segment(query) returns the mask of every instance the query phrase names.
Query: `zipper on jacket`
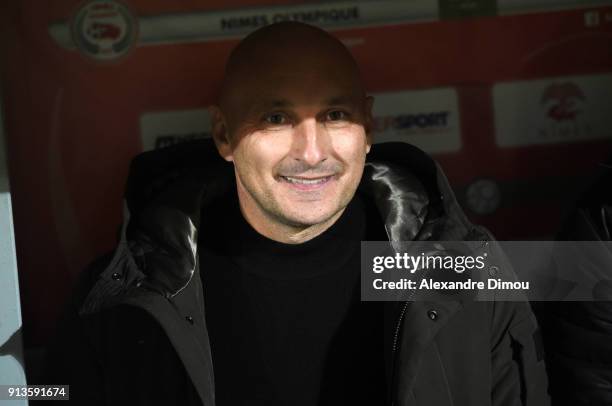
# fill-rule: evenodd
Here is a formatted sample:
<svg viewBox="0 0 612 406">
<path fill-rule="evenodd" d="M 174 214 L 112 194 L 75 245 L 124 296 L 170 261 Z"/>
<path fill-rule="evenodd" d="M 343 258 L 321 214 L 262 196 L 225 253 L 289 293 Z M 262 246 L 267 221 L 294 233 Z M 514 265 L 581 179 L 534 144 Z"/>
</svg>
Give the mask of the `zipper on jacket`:
<svg viewBox="0 0 612 406">
<path fill-rule="evenodd" d="M 393 364 L 395 363 L 395 353 L 397 349 L 397 344 L 401 327 L 402 321 L 406 311 L 409 304 L 408 300 L 404 302 L 400 315 L 396 324 L 396 326 L 393 339 L 392 354 Z"/>
<path fill-rule="evenodd" d="M 397 345 L 398 343 L 401 326 L 405 313 L 409 304 L 416 292 L 413 288 L 410 292 L 404 303 L 398 319 L 396 325 L 393 340 L 392 353 L 393 365 L 395 362 L 395 353 L 397 349 Z M 418 268 L 417 271 L 424 271 L 420 279 L 420 280 L 424 280 L 427 270 L 422 268 Z"/>
<path fill-rule="evenodd" d="M 395 404 L 393 397 L 395 392 L 394 390 L 396 385 L 395 384 L 396 355 L 401 327 L 404 317 L 410 302 L 416 291 L 412 290 L 407 300 L 403 304 L 402 309 L 396 323 L 395 328 L 393 339 L 392 351 L 391 356 L 391 383 L 389 404 L 392 406 Z"/>
<path fill-rule="evenodd" d="M 392 359 L 391 372 L 391 385 L 390 392 L 391 394 L 390 405 L 393 406 L 394 404 L 393 396 L 395 387 L 395 380 L 396 358 L 396 354 L 398 347 L 400 332 L 402 323 L 406 312 L 411 300 L 416 293 L 416 290 L 412 290 L 409 294 L 406 300 L 405 300 L 401 311 L 396 324 L 393 339 L 392 351 L 391 355 Z M 425 278 L 427 269 L 419 268 L 423 273 L 421 277 L 421 280 Z"/>
</svg>

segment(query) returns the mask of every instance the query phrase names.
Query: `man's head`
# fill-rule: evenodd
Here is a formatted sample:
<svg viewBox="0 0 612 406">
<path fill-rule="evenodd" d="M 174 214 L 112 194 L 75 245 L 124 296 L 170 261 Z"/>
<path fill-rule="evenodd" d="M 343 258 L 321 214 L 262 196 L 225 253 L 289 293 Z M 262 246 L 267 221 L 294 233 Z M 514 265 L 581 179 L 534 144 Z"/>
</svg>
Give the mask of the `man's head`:
<svg viewBox="0 0 612 406">
<path fill-rule="evenodd" d="M 366 96 L 355 61 L 341 42 L 324 31 L 302 23 L 279 23 L 262 28 L 245 38 L 233 51 L 226 66 L 226 73 L 218 105 L 211 108 L 213 119 L 213 137 L 222 157 L 234 163 L 241 210 L 249 223 L 260 233 L 278 241 L 299 242 L 312 238 L 333 224 L 353 197 L 362 175 L 366 155 L 371 145 L 370 127 L 372 98 Z"/>
</svg>

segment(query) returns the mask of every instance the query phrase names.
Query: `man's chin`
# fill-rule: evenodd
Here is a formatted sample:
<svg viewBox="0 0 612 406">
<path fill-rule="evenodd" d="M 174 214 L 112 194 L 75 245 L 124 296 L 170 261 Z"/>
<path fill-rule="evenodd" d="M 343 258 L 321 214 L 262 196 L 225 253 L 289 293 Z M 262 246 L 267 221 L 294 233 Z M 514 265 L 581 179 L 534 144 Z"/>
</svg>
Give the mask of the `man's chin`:
<svg viewBox="0 0 612 406">
<path fill-rule="evenodd" d="M 325 224 L 337 218 L 338 211 L 331 211 L 309 215 L 304 215 L 307 209 L 306 208 L 300 213 L 285 213 L 283 216 L 284 223 L 298 229 L 305 229 L 311 227 Z"/>
</svg>

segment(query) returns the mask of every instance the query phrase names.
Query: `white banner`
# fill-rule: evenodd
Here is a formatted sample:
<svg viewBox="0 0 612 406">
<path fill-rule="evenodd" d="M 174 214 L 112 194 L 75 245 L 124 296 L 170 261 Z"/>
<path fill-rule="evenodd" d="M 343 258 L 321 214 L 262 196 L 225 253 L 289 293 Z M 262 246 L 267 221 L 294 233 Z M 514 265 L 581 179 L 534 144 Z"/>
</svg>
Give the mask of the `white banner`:
<svg viewBox="0 0 612 406">
<path fill-rule="evenodd" d="M 455 152 L 460 150 L 462 144 L 461 140 L 460 121 L 457 94 L 455 88 L 440 88 L 434 89 L 374 94 L 374 142 L 385 142 L 398 141 L 410 143 L 430 153 L 440 153 Z"/>
<path fill-rule="evenodd" d="M 143 151 L 151 150 L 165 147 L 177 144 L 183 142 L 203 138 L 210 136 L 211 126 L 210 116 L 207 109 L 196 109 L 192 110 L 144 113 L 140 118 L 141 136 Z"/>
<path fill-rule="evenodd" d="M 521 81 L 496 84 L 493 88 L 493 97 L 495 121 L 495 135 L 497 144 L 502 147 L 515 147 L 528 145 L 570 143 L 612 137 L 612 75 L 602 75 L 561 77 L 529 81 Z"/>
<path fill-rule="evenodd" d="M 409 21 L 437 20 L 438 16 L 437 2 L 425 0 L 364 0 L 360 1 L 338 1 L 297 5 L 286 5 L 246 8 L 234 10 L 210 11 L 168 14 L 149 16 L 138 16 L 137 21 L 139 34 L 137 42 L 141 45 L 151 45 L 167 43 L 179 43 L 241 37 L 260 27 L 277 22 L 286 21 L 299 21 L 322 27 L 329 30 L 393 24 Z M 77 21 L 62 21 L 49 25 L 49 34 L 61 46 L 68 49 L 75 48 L 75 38 L 86 37 L 91 27 L 79 25 Z M 109 0 L 94 0 L 104 5 L 115 8 L 117 2 Z M 84 5 L 81 10 L 92 6 L 90 1 Z"/>
</svg>

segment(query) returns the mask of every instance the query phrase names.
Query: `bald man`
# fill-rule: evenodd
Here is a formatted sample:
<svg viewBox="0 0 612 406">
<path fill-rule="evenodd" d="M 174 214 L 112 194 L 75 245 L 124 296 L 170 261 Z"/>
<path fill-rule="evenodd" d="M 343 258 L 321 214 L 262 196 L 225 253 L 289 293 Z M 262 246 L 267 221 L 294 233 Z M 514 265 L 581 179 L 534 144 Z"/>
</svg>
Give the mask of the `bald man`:
<svg viewBox="0 0 612 406">
<path fill-rule="evenodd" d="M 537 327 L 527 303 L 454 301 L 361 302 L 360 297 L 360 241 L 481 240 L 484 247 L 495 245 L 487 231 L 467 222 L 438 166 L 425 153 L 407 144 L 371 145 L 372 98 L 366 95 L 355 60 L 339 41 L 322 30 L 300 23 L 279 23 L 251 33 L 231 52 L 218 104 L 211 107 L 214 139 L 142 154 L 132 164 L 126 194 L 125 218 L 121 241 L 113 254 L 96 262 L 85 272 L 49 356 L 47 383 L 69 383 L 71 399 L 83 404 L 128 405 L 168 404 L 217 406 L 414 405 L 547 405 L 546 380 Z M 499 257 L 500 271 L 507 272 Z"/>
</svg>

